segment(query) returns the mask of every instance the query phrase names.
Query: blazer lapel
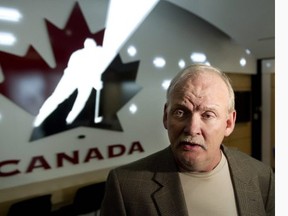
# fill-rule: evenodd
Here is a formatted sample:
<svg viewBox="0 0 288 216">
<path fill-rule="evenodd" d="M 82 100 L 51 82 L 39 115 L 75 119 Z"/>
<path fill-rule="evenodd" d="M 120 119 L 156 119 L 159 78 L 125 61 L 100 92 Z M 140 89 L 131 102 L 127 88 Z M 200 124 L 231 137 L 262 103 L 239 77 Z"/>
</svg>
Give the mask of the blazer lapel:
<svg viewBox="0 0 288 216">
<path fill-rule="evenodd" d="M 259 197 L 259 192 L 255 190 L 255 186 L 249 183 L 250 182 L 246 183 L 238 178 L 233 178 L 234 184 L 235 185 L 234 190 L 238 206 L 239 215 L 245 215 L 249 213 L 251 215 L 266 215 L 266 213 L 264 212 L 259 212 L 260 210 L 264 208 L 259 207 L 259 199 L 261 199 L 261 197 Z"/>
<path fill-rule="evenodd" d="M 231 151 L 224 146 L 223 151 L 227 158 L 231 175 L 232 181 L 234 187 L 234 191 L 236 199 L 239 215 L 245 215 L 248 213 L 252 215 L 265 215 L 265 212 L 260 211 L 259 204 L 259 197 L 261 200 L 261 196 L 259 196 L 259 191 L 255 191 L 255 186 L 252 182 L 251 176 L 250 174 L 245 172 L 245 166 L 247 166 L 245 162 L 241 160 L 242 158 L 234 155 Z"/>
<path fill-rule="evenodd" d="M 183 192 L 181 184 L 176 165 L 175 164 L 170 148 L 168 148 L 164 156 L 163 160 L 159 160 L 157 166 L 159 171 L 155 173 L 153 180 L 159 185 L 159 189 L 152 195 L 154 203 L 155 203 L 161 215 L 170 216 L 168 215 L 175 216 L 188 216 L 188 213 Z M 168 150 L 168 155 L 167 153 Z"/>
</svg>

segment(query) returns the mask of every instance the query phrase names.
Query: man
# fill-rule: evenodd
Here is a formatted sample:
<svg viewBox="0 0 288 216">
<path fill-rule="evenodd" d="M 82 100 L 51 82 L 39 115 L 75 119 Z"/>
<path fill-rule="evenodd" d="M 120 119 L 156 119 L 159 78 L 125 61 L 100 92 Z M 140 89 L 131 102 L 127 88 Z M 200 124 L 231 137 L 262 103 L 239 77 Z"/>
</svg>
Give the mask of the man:
<svg viewBox="0 0 288 216">
<path fill-rule="evenodd" d="M 274 175 L 272 170 L 261 162 L 237 150 L 229 149 L 222 144 L 223 139 L 231 134 L 235 126 L 236 114 L 234 107 L 234 92 L 226 75 L 214 67 L 196 64 L 186 68 L 173 79 L 167 91 L 167 101 L 164 108 L 163 123 L 168 132 L 170 146 L 163 150 L 133 163 L 115 169 L 111 171 L 107 180 L 106 194 L 103 201 L 101 211 L 102 216 L 140 215 L 149 216 L 153 215 L 176 216 L 201 215 L 205 216 L 262 215 L 274 215 Z"/>
</svg>

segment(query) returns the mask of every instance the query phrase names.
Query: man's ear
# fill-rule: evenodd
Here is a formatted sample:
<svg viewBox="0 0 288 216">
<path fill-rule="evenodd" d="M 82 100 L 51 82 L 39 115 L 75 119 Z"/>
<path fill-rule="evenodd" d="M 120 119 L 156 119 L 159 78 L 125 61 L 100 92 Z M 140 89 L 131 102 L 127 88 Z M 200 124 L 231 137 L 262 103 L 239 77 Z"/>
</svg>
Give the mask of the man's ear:
<svg viewBox="0 0 288 216">
<path fill-rule="evenodd" d="M 236 118 L 236 112 L 234 109 L 234 111 L 228 114 L 228 117 L 226 121 L 226 130 L 224 135 L 226 136 L 224 137 L 228 137 L 233 131 L 235 126 Z"/>
<path fill-rule="evenodd" d="M 168 116 L 167 109 L 167 105 L 168 107 L 167 103 L 165 103 L 163 113 L 163 124 L 166 130 L 167 128 L 167 114 Z"/>
</svg>

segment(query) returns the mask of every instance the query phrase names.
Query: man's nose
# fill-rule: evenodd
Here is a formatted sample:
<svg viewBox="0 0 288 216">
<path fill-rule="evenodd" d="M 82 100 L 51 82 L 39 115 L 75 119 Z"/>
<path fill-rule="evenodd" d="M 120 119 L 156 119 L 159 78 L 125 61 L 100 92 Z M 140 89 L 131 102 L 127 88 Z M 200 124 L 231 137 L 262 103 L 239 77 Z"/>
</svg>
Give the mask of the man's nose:
<svg viewBox="0 0 288 216">
<path fill-rule="evenodd" d="M 187 120 L 185 124 L 184 132 L 190 135 L 196 136 L 194 135 L 200 135 L 201 133 L 201 117 L 198 115 L 193 114 L 193 115 L 190 116 Z"/>
</svg>

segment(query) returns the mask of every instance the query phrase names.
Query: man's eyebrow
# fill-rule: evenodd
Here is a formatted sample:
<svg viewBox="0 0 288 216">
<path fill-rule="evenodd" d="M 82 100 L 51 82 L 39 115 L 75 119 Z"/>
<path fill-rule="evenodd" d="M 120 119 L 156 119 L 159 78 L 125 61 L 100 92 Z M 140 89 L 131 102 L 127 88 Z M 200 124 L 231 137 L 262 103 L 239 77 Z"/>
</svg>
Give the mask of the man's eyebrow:
<svg viewBox="0 0 288 216">
<path fill-rule="evenodd" d="M 202 106 L 196 107 L 200 110 L 207 111 L 218 111 L 217 108 L 217 107 L 221 107 L 220 106 L 215 104 L 215 105 L 204 106 L 200 107 Z"/>
</svg>

